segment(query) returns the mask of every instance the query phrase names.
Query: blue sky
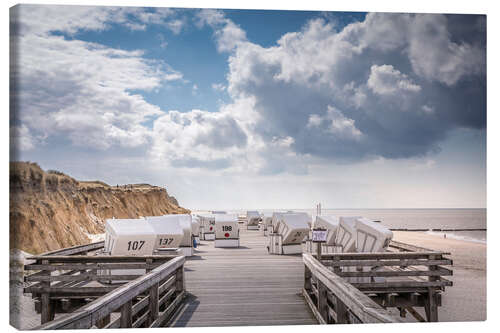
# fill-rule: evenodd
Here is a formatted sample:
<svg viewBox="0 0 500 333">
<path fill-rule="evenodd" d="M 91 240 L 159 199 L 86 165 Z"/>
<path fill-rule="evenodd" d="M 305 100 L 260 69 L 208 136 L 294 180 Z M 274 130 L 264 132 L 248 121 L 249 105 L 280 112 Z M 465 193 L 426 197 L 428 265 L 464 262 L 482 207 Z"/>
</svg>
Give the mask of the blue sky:
<svg viewBox="0 0 500 333">
<path fill-rule="evenodd" d="M 12 68 L 11 159 L 37 161 L 44 169 L 59 169 L 79 179 L 99 179 L 111 184 L 145 182 L 165 186 L 185 206 L 193 209 L 222 208 L 309 208 L 319 202 L 330 208 L 486 207 L 486 17 L 479 15 L 400 14 L 300 11 L 217 10 L 153 8 L 22 5 L 11 9 L 12 36 L 19 60 Z"/>
</svg>

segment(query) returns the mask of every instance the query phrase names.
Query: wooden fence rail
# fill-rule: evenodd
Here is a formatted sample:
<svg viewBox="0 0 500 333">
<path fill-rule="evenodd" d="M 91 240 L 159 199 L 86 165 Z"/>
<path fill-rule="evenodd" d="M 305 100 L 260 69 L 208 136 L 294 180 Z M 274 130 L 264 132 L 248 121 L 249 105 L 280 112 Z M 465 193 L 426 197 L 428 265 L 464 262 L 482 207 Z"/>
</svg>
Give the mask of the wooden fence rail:
<svg viewBox="0 0 500 333">
<path fill-rule="evenodd" d="M 26 291 L 42 297 L 42 319 L 46 322 L 34 329 L 46 330 L 51 329 L 75 329 L 79 328 L 156 327 L 160 326 L 169 318 L 180 303 L 185 294 L 184 273 L 185 256 L 171 257 L 151 256 L 142 258 L 137 256 L 134 260 L 145 260 L 141 267 L 148 270 L 147 274 L 137 277 L 129 274 L 128 278 L 134 278 L 131 282 L 117 286 L 78 287 L 72 286 L 68 287 L 54 286 L 49 285 L 51 281 L 67 282 L 66 278 L 62 280 L 58 279 L 47 279 L 47 275 L 41 275 L 30 278 L 35 281 L 39 281 L 40 285 L 33 287 L 28 287 Z M 70 313 L 64 315 L 54 320 L 54 310 L 43 311 L 44 297 L 47 304 L 51 301 L 50 297 L 69 297 L 76 294 L 85 296 L 102 294 L 104 295 Z M 67 270 L 74 260 L 64 256 L 52 257 L 35 256 L 29 259 L 41 261 L 41 265 L 27 265 L 29 269 L 35 269 L 39 266 L 46 270 L 52 264 L 62 270 Z M 99 269 L 108 268 L 103 257 L 80 256 L 81 262 L 92 270 L 98 261 Z M 86 277 L 91 275 L 95 279 L 107 279 L 120 280 L 116 275 L 102 275 L 83 273 Z M 116 262 L 122 258 L 107 257 L 108 261 Z M 116 312 L 120 313 L 118 317 L 112 320 L 111 315 Z M 80 274 L 76 274 L 77 279 L 70 282 L 81 281 Z M 126 262 L 134 261 L 127 257 Z M 135 265 L 134 270 L 140 267 Z"/>
<path fill-rule="evenodd" d="M 417 312 L 413 307 L 423 307 L 427 321 L 438 321 L 438 308 L 441 304 L 441 296 L 447 287 L 454 284 L 443 276 L 453 276 L 453 271 L 445 266 L 452 266 L 454 262 L 446 257 L 451 253 L 434 251 L 397 242 L 391 242 L 391 248 L 401 252 L 359 253 L 330 253 L 321 255 L 320 261 L 315 259 L 315 263 L 333 274 L 336 279 L 341 279 L 360 292 L 368 296 L 375 302 L 383 307 L 394 307 L 398 308 L 402 317 L 409 313 L 419 321 L 425 321 L 424 317 Z M 313 286 L 312 290 L 315 295 L 319 290 Z M 314 259 L 314 254 L 307 254 Z"/>
<path fill-rule="evenodd" d="M 305 268 L 305 282 L 303 291 L 303 295 L 318 321 L 322 324 L 340 323 L 341 324 L 354 322 L 359 323 L 385 323 L 400 322 L 399 318 L 393 316 L 386 310 L 363 293 L 347 282 L 342 278 L 332 272 L 315 258 L 310 254 L 304 252 L 303 257 Z"/>
</svg>

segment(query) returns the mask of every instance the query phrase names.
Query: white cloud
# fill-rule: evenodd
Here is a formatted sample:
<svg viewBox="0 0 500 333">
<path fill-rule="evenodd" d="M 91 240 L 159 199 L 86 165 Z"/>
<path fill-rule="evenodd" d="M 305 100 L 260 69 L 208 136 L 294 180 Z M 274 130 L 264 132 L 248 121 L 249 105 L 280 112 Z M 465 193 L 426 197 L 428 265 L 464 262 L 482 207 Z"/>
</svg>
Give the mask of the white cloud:
<svg viewBox="0 0 500 333">
<path fill-rule="evenodd" d="M 217 50 L 220 52 L 229 52 L 234 50 L 239 45 L 247 41 L 246 32 L 231 20 L 226 18 L 224 14 L 220 11 L 211 9 L 203 9 L 196 14 L 198 20 L 196 24 L 200 28 L 205 25 L 211 26 L 214 30 L 214 34 L 217 45 Z"/>
<path fill-rule="evenodd" d="M 228 167 L 232 164 L 235 155 L 245 148 L 247 143 L 247 137 L 245 133 L 235 120 L 228 115 L 220 112 L 213 113 L 200 110 L 194 110 L 185 113 L 170 111 L 156 120 L 153 129 L 153 144 L 151 150 L 151 154 L 154 159 L 166 161 L 178 166 L 191 167 L 210 167 L 216 165 Z"/>
<path fill-rule="evenodd" d="M 438 81 L 448 85 L 455 85 L 463 76 L 485 73 L 486 55 L 485 48 L 463 42 L 459 43 L 452 41 L 450 34 L 447 28 L 447 18 L 443 15 L 415 15 L 409 27 L 409 43 L 408 52 L 411 63 L 415 73 L 429 80 Z"/>
<path fill-rule="evenodd" d="M 28 128 L 24 124 L 19 126 L 10 126 L 10 145 L 12 150 L 29 151 L 35 148 L 35 138 L 32 137 L 30 132 Z"/>
<path fill-rule="evenodd" d="M 185 21 L 184 21 L 180 19 L 177 19 L 167 22 L 167 26 L 174 34 L 178 34 L 181 32 L 185 25 Z"/>
<path fill-rule="evenodd" d="M 381 95 L 385 95 L 408 92 L 419 92 L 422 88 L 410 80 L 408 76 L 395 69 L 392 65 L 381 65 L 383 66 L 372 65 L 370 75 L 367 83 L 368 87 L 374 92 Z"/>
<path fill-rule="evenodd" d="M 236 174 L 308 173 L 309 165 L 323 161 L 357 161 L 367 158 L 385 159 L 421 156 L 433 150 L 449 129 L 469 120 L 470 115 L 463 116 L 463 104 L 457 94 L 449 86 L 468 76 L 481 75 L 481 60 L 471 57 L 468 66 L 459 61 L 452 61 L 449 69 L 445 60 L 452 55 L 461 59 L 464 53 L 460 49 L 479 49 L 448 35 L 443 39 L 445 51 L 427 48 L 426 52 L 444 53 L 427 57 L 438 61 L 422 62 L 413 59 L 414 25 L 424 24 L 416 16 L 401 14 L 368 14 L 365 21 L 353 23 L 337 32 L 337 27 L 320 19 L 311 20 L 300 31 L 286 33 L 273 46 L 265 47 L 249 42 L 244 31 L 221 12 L 214 10 L 197 11 L 197 26 L 210 25 L 219 52 L 229 52 L 227 83 L 213 83 L 212 90 L 228 92 L 233 101 L 214 112 L 192 110 L 188 112 L 164 111 L 146 102 L 142 96 L 131 91 L 156 89 L 165 81 L 184 80 L 182 74 L 162 62 L 147 60 L 142 51 L 125 51 L 55 36 L 48 32 L 57 30 L 73 33 L 83 29 L 106 29 L 110 23 L 146 25 L 171 23 L 175 33 L 183 27 L 170 12 L 156 14 L 137 10 L 124 12 L 114 10 L 79 13 L 87 18 L 56 22 L 42 18 L 39 27 L 23 23 L 27 27 L 17 40 L 23 55 L 19 60 L 21 90 L 19 98 L 22 105 L 20 117 L 32 139 L 56 134 L 68 139 L 75 145 L 104 149 L 117 145 L 128 149 L 143 146 L 147 160 L 187 170 L 200 168 L 219 169 Z M 441 79 L 428 74 L 431 68 L 444 74 Z M 435 25 L 443 24 L 441 18 L 431 16 Z M 439 81 L 439 93 L 435 93 L 435 83 Z M 163 37 L 158 37 L 162 45 L 166 42 Z M 41 59 L 52 59 L 47 63 L 42 63 Z M 42 15 L 31 13 L 33 19 Z M 426 135 L 407 135 L 416 132 Z M 445 29 L 437 32 L 442 37 Z M 460 48 L 448 47 L 454 43 Z M 473 94 L 472 100 L 481 98 Z M 429 118 L 430 108 L 434 116 Z"/>
<path fill-rule="evenodd" d="M 121 22 L 124 11 L 111 7 L 23 6 L 17 6 L 19 16 L 15 16 L 16 23 L 25 30 L 13 39 L 18 56 L 11 70 L 13 79 L 17 81 L 18 111 L 17 117 L 32 135 L 44 137 L 65 135 L 74 145 L 102 149 L 106 149 L 114 145 L 125 147 L 136 147 L 150 141 L 151 131 L 143 123 L 163 114 L 157 106 L 147 103 L 141 95 L 130 92 L 138 90 L 150 91 L 161 86 L 163 81 L 182 80 L 182 73 L 174 70 L 164 63 L 145 59 L 141 50 L 129 51 L 110 48 L 99 44 L 69 39 L 49 33 L 56 30 L 73 33 L 81 29 L 105 29 L 112 19 Z M 147 21 L 156 22 L 159 18 L 153 15 L 147 15 L 143 19 Z M 130 8 L 124 12 L 137 14 L 142 12 Z M 28 147 L 35 144 L 34 140 L 29 142 Z"/>
<path fill-rule="evenodd" d="M 423 155 L 437 149 L 437 143 L 444 139 L 447 131 L 457 126 L 485 126 L 481 119 L 484 109 L 476 114 L 477 118 L 472 123 L 466 105 L 472 103 L 481 106 L 483 95 L 481 88 L 456 90 L 447 84 L 452 82 L 445 77 L 439 81 L 439 94 L 434 85 L 437 80 L 416 69 L 417 63 L 413 63 L 409 49 L 414 45 L 413 26 L 424 24 L 419 15 L 393 14 L 368 14 L 365 21 L 352 23 L 339 31 L 335 31 L 335 26 L 321 19 L 310 20 L 300 31 L 284 34 L 273 47 L 265 47 L 246 41 L 234 45 L 234 51 L 229 57 L 228 92 L 235 102 L 242 98 L 253 98 L 257 117 L 253 124 L 254 134 L 267 143 L 274 137 L 292 137 L 294 141 L 290 148 L 292 152 L 339 160 L 355 160 L 369 156 L 381 156 L 385 158 L 397 158 Z M 210 20 L 217 34 L 222 34 L 221 22 L 225 22 L 226 18 L 211 11 Z M 481 71 L 469 71 L 466 66 L 459 70 L 456 80 L 472 76 L 481 81 Z M 441 47 L 445 52 L 435 45 L 431 48 L 425 46 L 425 52 L 437 57 L 441 52 L 450 57 L 448 46 L 445 42 Z M 446 27 L 437 33 L 446 37 L 442 41 L 461 40 L 459 36 L 451 37 Z M 441 15 L 432 15 L 427 18 L 437 25 L 446 24 Z M 423 110 L 421 105 L 431 105 L 436 118 L 430 119 Z M 436 71 L 446 72 L 448 67 L 445 63 L 435 62 Z M 481 68 L 481 56 L 470 61 Z M 456 42 L 467 48 L 467 41 Z M 484 51 L 478 44 L 474 49 Z M 407 135 L 418 132 L 426 135 Z"/>
<path fill-rule="evenodd" d="M 308 120 L 307 127 L 311 129 L 323 127 L 323 130 L 336 136 L 346 139 L 358 140 L 362 135 L 361 131 L 355 126 L 355 121 L 344 116 L 341 111 L 331 106 L 328 106 L 328 110 L 324 116 L 320 116 L 316 114 L 310 115 Z"/>
</svg>

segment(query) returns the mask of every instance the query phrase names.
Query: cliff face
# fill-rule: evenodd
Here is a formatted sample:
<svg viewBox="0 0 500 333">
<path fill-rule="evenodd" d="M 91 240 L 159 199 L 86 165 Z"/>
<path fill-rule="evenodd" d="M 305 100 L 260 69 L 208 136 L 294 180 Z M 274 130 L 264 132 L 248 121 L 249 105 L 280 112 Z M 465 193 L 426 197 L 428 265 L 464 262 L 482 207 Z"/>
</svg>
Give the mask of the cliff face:
<svg viewBox="0 0 500 333">
<path fill-rule="evenodd" d="M 103 233 L 106 218 L 136 218 L 140 216 L 154 216 L 159 215 L 189 213 L 189 211 L 179 206 L 177 200 L 169 195 L 164 188 L 143 184 L 127 185 L 118 187 L 105 184 L 101 182 L 80 182 L 60 172 L 45 172 L 36 163 L 20 162 L 10 162 L 10 248 L 15 248 L 34 254 L 90 242 L 89 235 Z"/>
</svg>

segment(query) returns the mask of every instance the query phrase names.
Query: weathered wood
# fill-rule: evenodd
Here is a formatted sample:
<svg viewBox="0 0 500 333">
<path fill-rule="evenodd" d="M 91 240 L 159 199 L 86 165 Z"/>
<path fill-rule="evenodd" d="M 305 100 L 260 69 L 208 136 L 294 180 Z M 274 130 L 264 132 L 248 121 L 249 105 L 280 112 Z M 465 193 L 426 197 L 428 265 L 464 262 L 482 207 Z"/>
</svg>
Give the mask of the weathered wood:
<svg viewBox="0 0 500 333">
<path fill-rule="evenodd" d="M 395 248 L 402 251 L 415 252 L 434 252 L 433 250 L 426 248 L 412 245 L 392 240 L 389 245 L 389 247 Z"/>
<path fill-rule="evenodd" d="M 159 316 L 150 326 L 151 327 L 160 327 L 163 323 L 167 321 L 174 311 L 179 305 L 185 296 L 185 291 L 181 291 L 172 302 Z"/>
<path fill-rule="evenodd" d="M 132 327 L 134 328 L 138 328 L 142 326 L 142 325 L 146 323 L 149 317 L 149 311 L 147 311 L 147 312 L 141 315 L 137 320 L 133 322 Z"/>
<path fill-rule="evenodd" d="M 36 281 L 69 281 L 73 282 L 82 281 L 87 281 L 110 280 L 133 280 L 143 275 L 100 275 L 86 273 L 75 275 L 51 275 L 53 276 L 43 275 L 25 277 L 27 282 Z"/>
<path fill-rule="evenodd" d="M 212 242 L 203 241 L 195 251 L 195 256 L 187 260 L 185 267 L 186 300 L 167 325 L 176 327 L 193 326 L 237 326 L 311 324 L 318 324 L 316 319 L 299 292 L 305 286 L 304 273 L 304 265 L 300 255 L 269 255 L 266 248 L 269 240 L 259 232 L 240 228 L 240 248 L 215 248 Z"/>
<path fill-rule="evenodd" d="M 444 265 L 452 265 L 453 263 L 451 259 L 431 260 L 409 259 L 403 259 L 401 260 L 336 260 L 328 261 L 324 260 L 323 262 L 325 266 L 341 267 L 350 266 L 421 266 Z"/>
<path fill-rule="evenodd" d="M 433 251 L 429 252 L 382 252 L 360 253 L 322 253 L 322 260 L 334 260 L 333 258 L 337 258 L 336 260 L 350 260 L 385 259 L 429 259 L 430 256 L 436 256 L 436 259 L 445 255 L 450 255 L 450 252 L 440 252 Z"/>
<path fill-rule="evenodd" d="M 179 268 L 178 267 L 176 274 L 176 289 L 178 293 L 184 292 L 185 288 L 184 272 L 184 268 L 183 266 Z"/>
<path fill-rule="evenodd" d="M 379 282 L 357 283 L 350 283 L 355 287 L 359 289 L 392 288 L 402 288 L 409 287 L 407 288 L 416 287 L 414 288 L 423 287 L 438 287 L 451 286 L 453 285 L 452 281 L 445 280 L 433 281 L 422 281 L 424 282 L 417 281 L 413 281 L 393 281 Z"/>
<path fill-rule="evenodd" d="M 311 289 L 311 279 L 312 275 L 311 272 L 307 266 L 304 266 L 304 288 L 308 293 Z"/>
<path fill-rule="evenodd" d="M 414 294 L 408 293 L 400 294 L 390 293 L 385 294 L 380 294 L 370 295 L 370 298 L 382 306 L 391 307 L 399 307 L 403 308 L 414 307 L 422 307 L 426 306 L 427 296 L 425 295 L 413 293 Z M 441 307 L 441 298 L 439 292 L 436 295 L 436 304 Z M 389 298 L 385 295 L 394 295 Z"/>
<path fill-rule="evenodd" d="M 121 306 L 120 311 L 120 328 L 131 328 L 132 326 L 132 300 L 128 300 Z"/>
<path fill-rule="evenodd" d="M 328 316 L 328 302 L 327 293 L 328 291 L 325 285 L 320 281 L 318 281 L 317 290 L 318 294 L 317 295 L 317 307 L 318 311 L 326 323 L 329 323 Z"/>
<path fill-rule="evenodd" d="M 421 322 L 425 322 L 426 320 L 412 307 L 408 307 L 404 308 L 418 321 Z"/>
<path fill-rule="evenodd" d="M 372 271 L 364 272 L 366 271 L 352 272 L 340 272 L 336 274 L 342 277 L 388 277 L 411 276 L 449 276 L 453 275 L 453 271 L 448 269 L 439 269 L 434 271 L 414 270 L 390 271 Z"/>
<path fill-rule="evenodd" d="M 118 262 L 120 263 L 125 262 L 146 262 L 146 260 L 150 259 L 154 262 L 163 262 L 171 260 L 179 256 L 174 255 L 155 255 L 133 256 L 116 255 L 114 256 L 75 255 L 67 255 L 63 256 L 56 255 L 52 256 L 30 256 L 25 259 L 32 260 L 49 260 L 51 264 L 58 263 L 98 263 L 103 262 L 107 263 Z"/>
<path fill-rule="evenodd" d="M 100 320 L 108 315 L 113 311 L 120 308 L 127 314 L 130 309 L 130 320 L 125 316 L 120 322 L 121 327 L 126 324 L 129 328 L 132 324 L 132 303 L 123 307 L 124 304 L 130 302 L 136 297 L 147 291 L 154 285 L 176 274 L 178 268 L 183 266 L 186 258 L 182 256 L 171 260 L 156 268 L 149 273 L 139 278 L 119 287 L 72 313 L 61 318 L 37 327 L 37 329 L 53 329 L 90 328 Z"/>
<path fill-rule="evenodd" d="M 52 304 L 50 300 L 50 294 L 47 292 L 45 292 L 41 294 L 41 323 L 43 324 L 48 322 L 52 320 L 53 318 L 53 313 L 51 313 L 55 310 L 52 308 Z M 50 282 L 42 282 L 40 285 L 41 289 L 45 289 L 50 288 Z M 50 271 L 44 271 L 44 274 L 50 276 Z M 47 260 L 43 260 L 41 264 L 47 264 L 48 262 Z"/>
<path fill-rule="evenodd" d="M 118 263 L 106 263 L 84 264 L 79 264 L 76 263 L 72 264 L 61 264 L 57 265 L 47 264 L 33 264 L 25 265 L 24 268 L 26 270 L 45 270 L 49 271 L 70 270 L 79 270 L 88 269 L 86 270 L 95 269 L 99 270 L 110 269 L 153 269 L 160 266 L 161 263 L 149 265 L 145 263 L 126 263 L 122 264 Z"/>
<path fill-rule="evenodd" d="M 176 292 L 176 290 L 177 289 L 173 288 L 169 290 L 168 290 L 164 295 L 159 298 L 158 305 L 159 307 L 166 303 Z"/>
<path fill-rule="evenodd" d="M 109 315 L 106 316 L 101 319 L 102 320 L 97 321 L 96 326 L 99 328 L 104 328 L 108 325 L 110 324 L 110 320 L 111 316 Z"/>
<path fill-rule="evenodd" d="M 88 295 L 100 295 L 108 293 L 116 289 L 116 285 L 111 287 L 35 287 L 37 288 L 29 287 L 25 288 L 25 292 L 30 293 L 38 294 L 42 294 L 47 293 L 55 296 L 68 295 L 72 294 L 73 295 L 81 294 Z M 47 281 L 42 283 L 48 283 Z"/>
<path fill-rule="evenodd" d="M 432 322 L 437 322 L 438 320 L 438 311 L 436 299 L 436 292 L 433 288 L 429 288 L 428 292 L 427 301 L 425 308 L 426 315 L 427 317 L 427 321 Z"/>
<path fill-rule="evenodd" d="M 303 295 L 305 299 L 305 300 L 312 312 L 319 324 L 327 324 L 327 323 L 317 309 L 316 305 L 314 303 L 309 295 L 308 291 L 304 289 L 303 290 Z"/>
<path fill-rule="evenodd" d="M 68 248 L 61 249 L 47 252 L 38 255 L 38 257 L 52 256 L 59 255 L 65 256 L 83 253 L 91 251 L 93 251 L 104 248 L 104 241 L 99 241 L 101 242 L 97 242 L 83 245 L 79 245 Z"/>
<path fill-rule="evenodd" d="M 348 310 L 346 306 L 338 296 L 336 299 L 335 311 L 337 320 L 336 323 L 339 324 L 345 324 L 349 323 L 348 318 Z"/>
<path fill-rule="evenodd" d="M 158 318 L 159 314 L 159 284 L 157 283 L 150 288 L 149 293 L 149 309 L 148 322 L 148 326 L 149 326 Z"/>
<path fill-rule="evenodd" d="M 334 294 L 338 301 L 342 303 L 364 323 L 397 322 L 401 320 L 393 316 L 381 307 L 367 296 L 340 277 L 330 271 L 309 254 L 305 253 L 303 257 L 304 264 L 311 270 L 312 275 L 316 277 L 320 281 Z M 338 312 L 336 316 L 340 316 Z"/>
</svg>

